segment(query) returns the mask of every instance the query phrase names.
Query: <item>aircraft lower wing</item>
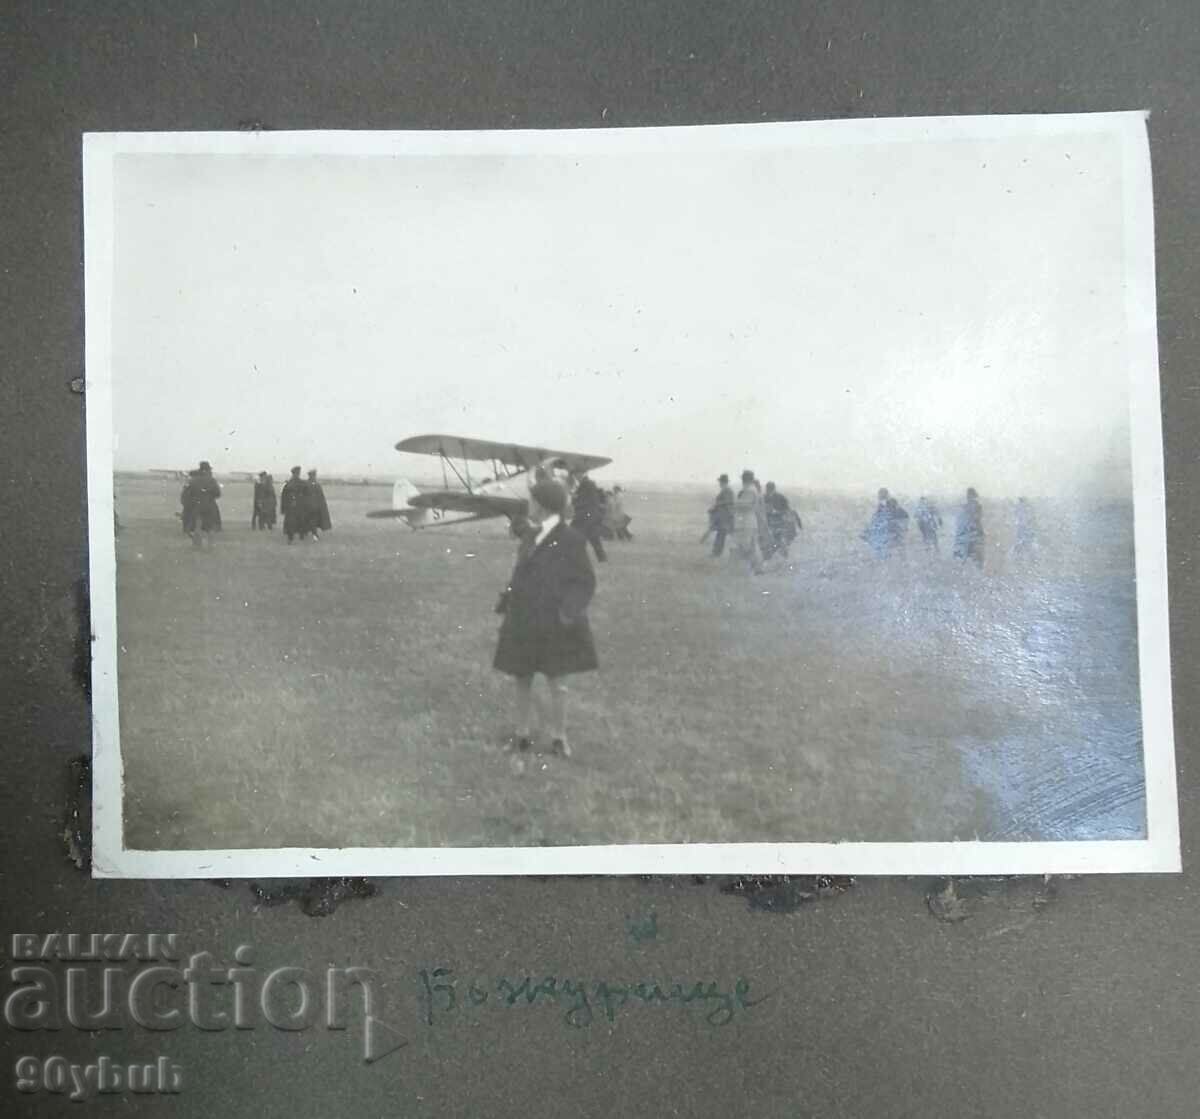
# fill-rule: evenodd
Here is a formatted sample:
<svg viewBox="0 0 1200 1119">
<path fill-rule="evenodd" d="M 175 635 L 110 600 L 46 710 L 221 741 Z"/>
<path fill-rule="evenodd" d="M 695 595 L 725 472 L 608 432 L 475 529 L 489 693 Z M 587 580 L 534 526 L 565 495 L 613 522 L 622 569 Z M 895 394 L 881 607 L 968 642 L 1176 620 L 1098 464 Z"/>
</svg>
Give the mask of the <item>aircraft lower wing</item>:
<svg viewBox="0 0 1200 1119">
<path fill-rule="evenodd" d="M 441 510 L 432 511 L 433 517 L 427 516 L 431 511 L 426 509 L 390 510 L 369 510 L 365 516 L 372 519 L 402 519 L 413 529 L 424 529 L 446 525 L 461 525 L 483 520 L 491 520 L 496 518 L 497 514 L 493 512 L 472 515 L 456 513 L 445 519 L 441 519 Z"/>
<path fill-rule="evenodd" d="M 459 490 L 421 491 L 409 498 L 408 505 L 418 509 L 428 509 L 436 513 L 440 511 L 470 514 L 480 519 L 504 516 L 511 517 L 523 515 L 528 512 L 528 502 L 522 499 L 482 494 L 474 494 Z"/>
</svg>

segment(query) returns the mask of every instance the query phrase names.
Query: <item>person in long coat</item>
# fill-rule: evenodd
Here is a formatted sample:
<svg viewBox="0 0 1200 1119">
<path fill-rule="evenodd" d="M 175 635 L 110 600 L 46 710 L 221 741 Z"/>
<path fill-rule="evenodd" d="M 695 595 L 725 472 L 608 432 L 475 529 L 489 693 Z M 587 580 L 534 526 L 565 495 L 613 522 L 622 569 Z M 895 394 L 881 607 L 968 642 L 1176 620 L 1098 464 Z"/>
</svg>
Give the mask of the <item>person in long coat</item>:
<svg viewBox="0 0 1200 1119">
<path fill-rule="evenodd" d="M 254 485 L 253 507 L 251 527 L 261 530 L 273 530 L 276 521 L 277 507 L 277 499 L 271 475 L 263 470 Z"/>
<path fill-rule="evenodd" d="M 791 506 L 787 498 L 776 487 L 774 482 L 768 481 L 763 501 L 765 508 L 772 551 L 781 553 L 786 558 L 802 524 L 799 516 Z"/>
<path fill-rule="evenodd" d="M 734 513 L 734 536 L 736 556 L 742 562 L 747 564 L 752 572 L 756 574 L 763 572 L 760 541 L 765 524 L 765 512 L 762 507 L 762 498 L 752 471 L 746 470 L 741 475 L 742 487 L 735 500 Z"/>
<path fill-rule="evenodd" d="M 202 546 L 205 539 L 211 543 L 211 533 L 221 531 L 222 526 L 218 502 L 221 495 L 221 487 L 213 476 L 211 465 L 206 461 L 202 461 L 191 483 L 193 494 L 193 542 L 198 547 Z"/>
<path fill-rule="evenodd" d="M 292 543 L 294 537 L 303 536 L 307 530 L 306 525 L 308 513 L 307 484 L 300 476 L 302 467 L 294 465 L 291 469 L 291 476 L 282 489 L 280 497 L 280 508 L 283 518 L 283 530 L 288 543 Z"/>
<path fill-rule="evenodd" d="M 968 488 L 965 502 L 958 515 L 955 532 L 954 557 L 961 559 L 970 559 L 982 568 L 984 561 L 985 532 L 983 527 L 982 508 L 977 492 L 974 488 Z"/>
<path fill-rule="evenodd" d="M 195 479 L 199 471 L 191 470 L 188 475 L 188 479 L 182 488 L 180 496 L 182 528 L 183 533 L 189 537 L 194 533 L 196 518 L 195 512 L 196 498 Z"/>
<path fill-rule="evenodd" d="M 311 468 L 308 472 L 307 495 L 307 515 L 306 528 L 315 540 L 319 540 L 321 532 L 331 530 L 332 525 L 327 502 L 321 484 L 317 481 L 317 470 Z"/>
<path fill-rule="evenodd" d="M 574 514 L 571 525 L 576 531 L 580 532 L 591 545 L 599 562 L 606 562 L 607 555 L 602 542 L 601 533 L 605 514 L 603 492 L 585 473 L 579 480 L 572 498 Z"/>
<path fill-rule="evenodd" d="M 616 539 L 620 541 L 632 541 L 633 537 L 628 527 L 632 520 L 631 516 L 626 513 L 624 506 L 624 493 L 621 485 L 615 485 L 609 495 L 606 510 L 606 519 L 611 526 Z"/>
<path fill-rule="evenodd" d="M 908 526 L 909 514 L 889 492 L 885 487 L 878 490 L 878 503 L 874 514 L 862 536 L 871 548 L 877 558 L 886 558 L 904 545 Z"/>
<path fill-rule="evenodd" d="M 495 610 L 503 615 L 493 666 L 516 680 L 516 750 L 523 751 L 532 748 L 532 686 L 535 673 L 544 675 L 550 688 L 552 750 L 565 757 L 570 755 L 566 730 L 566 676 L 597 669 L 598 661 L 587 612 L 596 584 L 584 535 L 563 520 L 569 498 L 562 484 L 549 480 L 537 481 L 530 489 L 530 525 L 522 537 L 514 570 Z"/>
</svg>

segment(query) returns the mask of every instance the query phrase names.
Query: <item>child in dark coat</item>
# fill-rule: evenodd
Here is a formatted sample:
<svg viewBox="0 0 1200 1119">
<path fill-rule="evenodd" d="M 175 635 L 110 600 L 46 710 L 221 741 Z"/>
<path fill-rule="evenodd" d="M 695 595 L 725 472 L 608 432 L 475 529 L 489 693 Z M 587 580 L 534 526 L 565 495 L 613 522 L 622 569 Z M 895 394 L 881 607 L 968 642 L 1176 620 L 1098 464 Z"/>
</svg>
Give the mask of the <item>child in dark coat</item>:
<svg viewBox="0 0 1200 1119">
<path fill-rule="evenodd" d="M 519 751 L 531 748 L 532 676 L 541 672 L 549 683 L 552 705 L 552 750 L 566 757 L 570 754 L 566 733 L 566 687 L 563 678 L 570 674 L 597 669 L 598 662 L 586 611 L 595 590 L 595 576 L 588 558 L 586 537 L 563 521 L 568 499 L 566 491 L 557 481 L 538 481 L 530 490 L 531 524 L 522 537 L 513 574 L 496 610 L 503 615 L 493 667 L 515 678 L 517 693 L 517 726 L 515 744 Z"/>
</svg>

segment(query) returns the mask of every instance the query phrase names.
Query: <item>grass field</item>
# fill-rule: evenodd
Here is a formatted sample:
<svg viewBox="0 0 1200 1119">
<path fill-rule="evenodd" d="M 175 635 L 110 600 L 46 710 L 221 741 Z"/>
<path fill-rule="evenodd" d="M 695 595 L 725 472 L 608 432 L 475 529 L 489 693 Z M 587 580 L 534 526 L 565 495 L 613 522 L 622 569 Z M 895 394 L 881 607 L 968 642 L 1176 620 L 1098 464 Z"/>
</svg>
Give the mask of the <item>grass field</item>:
<svg viewBox="0 0 1200 1119">
<path fill-rule="evenodd" d="M 754 578 L 698 546 L 707 494 L 663 493 L 632 496 L 634 543 L 611 546 L 591 614 L 602 669 L 571 682 L 571 760 L 535 755 L 520 772 L 506 752 L 512 684 L 490 668 L 498 620 L 491 609 L 512 565 L 515 543 L 494 523 L 412 533 L 397 523 L 368 521 L 364 511 L 390 503 L 387 487 L 327 486 L 335 530 L 320 542 L 286 546 L 280 534 L 251 533 L 249 484 L 228 484 L 222 506 L 226 527 L 211 550 L 195 550 L 175 519 L 179 483 L 121 476 L 117 481 L 119 678 L 127 846 L 141 848 L 536 845 L 630 842 L 1131 838 L 1145 835 L 1130 508 L 1106 508 L 1082 517 L 1040 508 L 1045 545 L 1035 563 L 1023 568 L 1007 560 L 1009 509 L 988 505 L 990 561 L 981 573 L 913 544 L 907 556 L 880 565 L 867 559 L 857 538 L 871 505 L 811 497 L 799 502 L 806 526 L 791 563 Z"/>
</svg>

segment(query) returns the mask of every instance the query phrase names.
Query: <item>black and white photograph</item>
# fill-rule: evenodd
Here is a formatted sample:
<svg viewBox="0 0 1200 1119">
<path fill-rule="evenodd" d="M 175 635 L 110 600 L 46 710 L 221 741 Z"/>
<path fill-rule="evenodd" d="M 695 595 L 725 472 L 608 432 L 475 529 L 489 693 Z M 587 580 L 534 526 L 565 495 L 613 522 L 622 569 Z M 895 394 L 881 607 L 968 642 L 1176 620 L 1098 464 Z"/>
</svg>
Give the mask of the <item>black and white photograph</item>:
<svg viewBox="0 0 1200 1119">
<path fill-rule="evenodd" d="M 554 131 L 91 133 L 84 140 L 88 486 L 93 641 L 95 875 L 109 877 L 260 875 L 812 872 L 865 874 L 1171 871 L 1180 866 L 1171 704 L 1151 172 L 1142 112 Z"/>
</svg>

